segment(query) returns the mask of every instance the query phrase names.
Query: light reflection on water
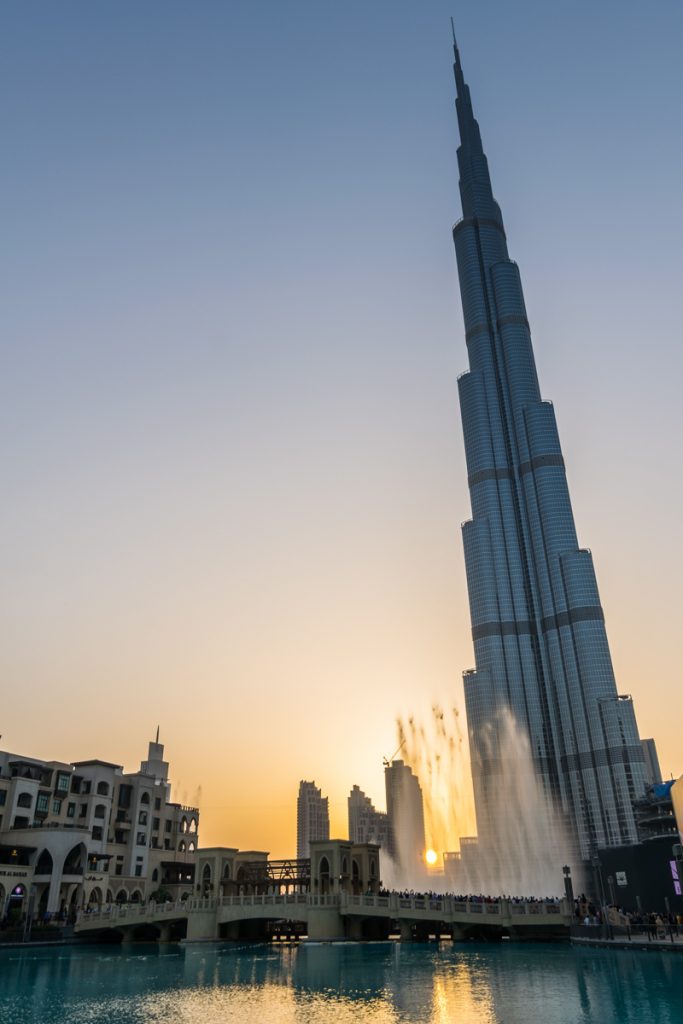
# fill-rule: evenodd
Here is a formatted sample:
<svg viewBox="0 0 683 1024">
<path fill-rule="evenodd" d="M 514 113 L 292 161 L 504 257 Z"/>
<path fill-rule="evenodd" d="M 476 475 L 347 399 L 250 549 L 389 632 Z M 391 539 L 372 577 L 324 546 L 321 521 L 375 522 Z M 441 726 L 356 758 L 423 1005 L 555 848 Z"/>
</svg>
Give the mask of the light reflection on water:
<svg viewBox="0 0 683 1024">
<path fill-rule="evenodd" d="M 452 1024 L 605 1024 L 679 1024 L 683 1019 L 683 961 L 676 954 L 576 949 L 557 945 L 399 945 L 385 943 L 288 947 L 252 946 L 240 948 L 213 946 L 165 947 L 86 947 L 0 951 L 0 1024 L 257 1024 Z"/>
</svg>

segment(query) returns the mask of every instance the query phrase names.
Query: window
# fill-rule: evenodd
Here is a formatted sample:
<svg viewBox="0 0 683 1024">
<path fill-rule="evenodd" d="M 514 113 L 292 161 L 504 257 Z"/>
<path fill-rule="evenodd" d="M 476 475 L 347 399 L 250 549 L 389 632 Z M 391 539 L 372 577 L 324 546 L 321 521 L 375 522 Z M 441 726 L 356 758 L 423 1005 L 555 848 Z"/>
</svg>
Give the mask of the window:
<svg viewBox="0 0 683 1024">
<path fill-rule="evenodd" d="M 124 808 L 129 808 L 131 804 L 132 787 L 130 785 L 120 784 L 119 791 L 118 806 Z"/>
<path fill-rule="evenodd" d="M 145 805 L 149 804 L 150 801 L 149 794 L 145 792 L 143 792 L 141 796 L 141 804 L 145 804 Z"/>
<path fill-rule="evenodd" d="M 170 833 L 172 828 L 172 822 L 168 819 L 165 823 L 165 832 Z"/>
<path fill-rule="evenodd" d="M 144 832 L 138 832 L 136 840 L 137 845 L 145 845 L 146 841 L 146 836 Z"/>
<path fill-rule="evenodd" d="M 161 800 L 158 796 L 154 801 L 154 809 L 156 810 L 160 810 L 161 804 Z"/>
<path fill-rule="evenodd" d="M 59 793 L 66 793 L 69 791 L 70 783 L 70 774 L 63 772 L 58 772 L 57 777 L 55 791 Z"/>
<path fill-rule="evenodd" d="M 81 804 L 80 807 L 79 812 L 79 816 L 80 818 L 84 818 L 86 816 L 87 812 L 87 804 Z"/>
<path fill-rule="evenodd" d="M 103 836 L 103 830 L 101 826 L 93 826 L 92 831 L 92 840 L 102 840 Z"/>
<path fill-rule="evenodd" d="M 152 827 L 153 831 L 158 831 L 160 827 L 160 819 L 158 818 L 153 818 L 152 823 Z"/>
<path fill-rule="evenodd" d="M 7 791 L 3 789 L 1 790 L 0 791 L 0 806 L 4 806 L 6 802 Z"/>
<path fill-rule="evenodd" d="M 36 804 L 36 814 L 47 814 L 49 807 L 49 794 L 39 793 Z M 23 796 L 28 796 L 28 794 L 23 794 L 19 799 L 18 804 L 26 807 L 30 806 L 30 796 L 28 802 L 22 804 L 21 800 Z"/>
<path fill-rule="evenodd" d="M 118 876 L 122 875 L 122 870 L 123 866 L 122 863 L 117 862 L 115 866 L 115 875 L 119 875 Z"/>
<path fill-rule="evenodd" d="M 135 867 L 135 876 L 137 877 L 141 877 L 142 875 L 142 868 L 143 868 L 142 864 L 136 864 Z"/>
<path fill-rule="evenodd" d="M 75 816 L 76 804 L 70 801 L 67 806 L 67 817 L 72 818 Z"/>
<path fill-rule="evenodd" d="M 147 825 L 148 816 L 146 811 L 139 811 L 139 825 Z"/>
<path fill-rule="evenodd" d="M 94 817 L 100 819 L 104 819 L 106 811 L 105 805 L 99 804 L 95 806 L 94 813 Z"/>
<path fill-rule="evenodd" d="M 58 815 L 61 813 L 62 805 L 62 799 L 55 798 L 52 802 L 52 813 Z"/>
<path fill-rule="evenodd" d="M 17 806 L 25 808 L 31 807 L 32 801 L 32 797 L 30 793 L 24 792 L 18 796 L 17 802 Z M 47 810 L 47 803 L 44 809 Z M 47 797 L 44 798 L 47 800 Z"/>
<path fill-rule="evenodd" d="M 109 796 L 109 787 L 107 783 L 103 781 L 98 783 L 96 791 L 98 795 Z"/>
</svg>

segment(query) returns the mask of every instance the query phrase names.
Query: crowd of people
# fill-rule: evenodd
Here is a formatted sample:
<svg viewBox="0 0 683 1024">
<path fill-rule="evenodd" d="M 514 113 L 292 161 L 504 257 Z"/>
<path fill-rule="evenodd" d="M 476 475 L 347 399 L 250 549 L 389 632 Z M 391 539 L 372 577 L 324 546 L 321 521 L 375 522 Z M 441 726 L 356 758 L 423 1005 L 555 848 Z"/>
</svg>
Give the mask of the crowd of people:
<svg viewBox="0 0 683 1024">
<path fill-rule="evenodd" d="M 560 897 L 541 897 L 531 896 L 525 897 L 506 895 L 495 896 L 482 894 L 457 894 L 450 892 L 435 892 L 431 891 L 421 892 L 410 890 L 398 891 L 394 890 L 380 889 L 378 895 L 387 897 L 393 895 L 403 899 L 414 899 L 437 900 L 447 898 L 457 902 L 484 903 L 492 904 L 503 900 L 517 904 L 526 903 L 557 904 L 561 902 Z"/>
<path fill-rule="evenodd" d="M 574 917 L 577 923 L 589 926 L 599 926 L 605 924 L 621 927 L 631 932 L 646 935 L 652 940 L 683 936 L 683 914 L 669 911 L 632 911 L 612 903 L 602 908 L 589 899 L 584 894 L 574 900 Z"/>
</svg>

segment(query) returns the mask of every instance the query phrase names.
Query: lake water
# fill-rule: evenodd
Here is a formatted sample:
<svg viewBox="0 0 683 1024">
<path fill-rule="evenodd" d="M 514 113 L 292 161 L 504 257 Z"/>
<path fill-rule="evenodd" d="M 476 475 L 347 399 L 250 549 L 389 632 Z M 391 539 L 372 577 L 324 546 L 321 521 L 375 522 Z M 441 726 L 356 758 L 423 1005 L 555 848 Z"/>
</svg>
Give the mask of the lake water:
<svg viewBox="0 0 683 1024">
<path fill-rule="evenodd" d="M 295 946 L 89 946 L 0 951 L 0 1024 L 287 1024 L 531 1024 L 683 1024 L 683 954 L 650 952 L 574 949 L 566 945 L 408 944 L 381 943 Z"/>
</svg>

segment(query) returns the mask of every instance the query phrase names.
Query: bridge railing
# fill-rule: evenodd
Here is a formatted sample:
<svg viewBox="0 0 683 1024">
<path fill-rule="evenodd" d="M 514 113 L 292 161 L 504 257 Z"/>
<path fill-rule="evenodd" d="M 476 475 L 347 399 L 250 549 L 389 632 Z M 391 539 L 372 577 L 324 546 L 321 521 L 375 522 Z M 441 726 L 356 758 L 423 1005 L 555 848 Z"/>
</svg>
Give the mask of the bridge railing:
<svg viewBox="0 0 683 1024">
<path fill-rule="evenodd" d="M 180 911 L 184 915 L 187 911 L 189 901 L 179 901 L 136 903 L 128 903 L 104 905 L 94 909 L 77 911 L 76 925 L 84 925 L 90 923 L 110 922 L 124 920 L 138 920 L 146 918 L 177 915 Z"/>
</svg>

